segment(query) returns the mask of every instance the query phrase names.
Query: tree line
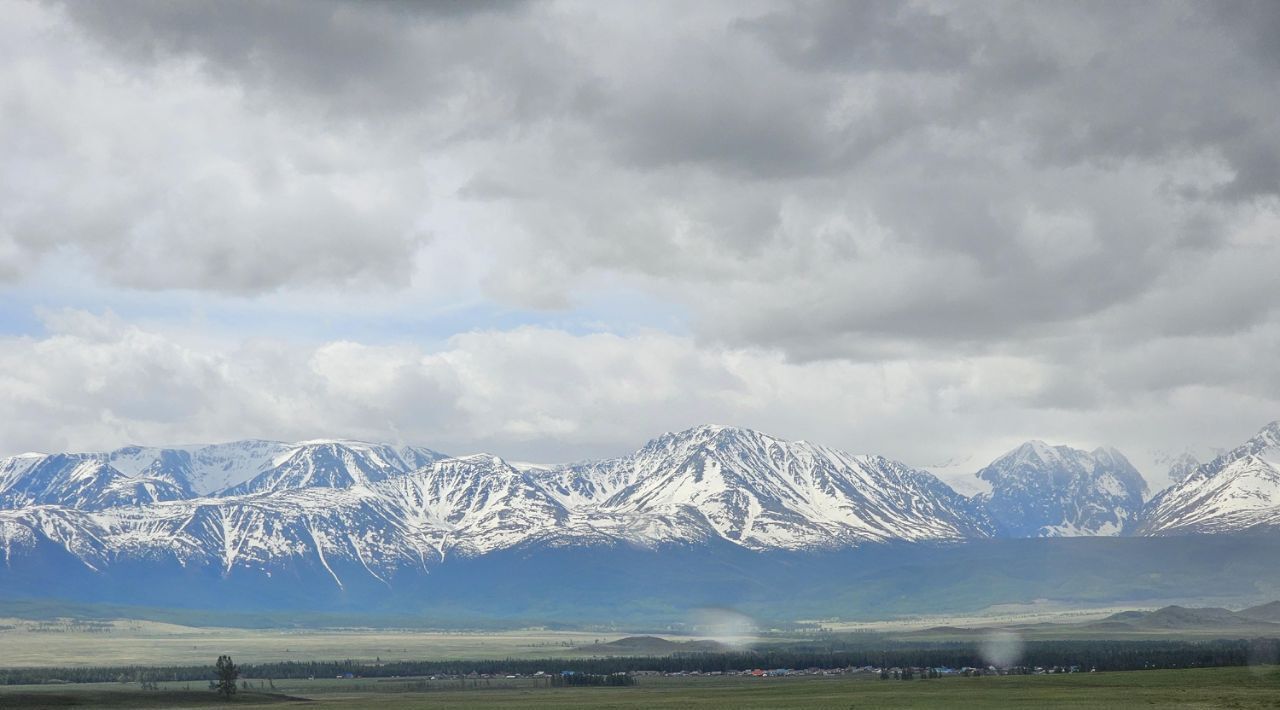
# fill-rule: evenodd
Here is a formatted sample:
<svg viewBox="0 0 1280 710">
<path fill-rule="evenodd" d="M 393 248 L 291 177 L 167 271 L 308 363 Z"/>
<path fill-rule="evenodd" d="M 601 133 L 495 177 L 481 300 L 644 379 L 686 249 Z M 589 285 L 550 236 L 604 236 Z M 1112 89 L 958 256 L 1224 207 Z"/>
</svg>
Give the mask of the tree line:
<svg viewBox="0 0 1280 710">
<path fill-rule="evenodd" d="M 299 662 L 245 663 L 238 666 L 240 677 L 277 679 L 345 676 L 373 677 L 487 674 L 492 675 L 574 672 L 601 676 L 631 671 L 686 672 L 742 671 L 752 669 L 873 667 L 956 668 L 989 666 L 978 643 L 962 642 L 935 644 L 862 644 L 834 641 L 819 646 L 812 643 L 739 652 L 590 658 L 399 661 L 374 662 L 350 660 Z M 1280 639 L 1194 641 L 1164 640 L 1089 640 L 1027 641 L 1015 664 L 1022 666 L 1078 666 L 1085 670 L 1106 671 L 1252 665 L 1280 662 Z M 0 669 L 0 684 L 29 684 L 53 681 L 80 682 L 134 681 L 142 673 L 155 680 L 210 680 L 209 665 L 58 667 Z"/>
</svg>

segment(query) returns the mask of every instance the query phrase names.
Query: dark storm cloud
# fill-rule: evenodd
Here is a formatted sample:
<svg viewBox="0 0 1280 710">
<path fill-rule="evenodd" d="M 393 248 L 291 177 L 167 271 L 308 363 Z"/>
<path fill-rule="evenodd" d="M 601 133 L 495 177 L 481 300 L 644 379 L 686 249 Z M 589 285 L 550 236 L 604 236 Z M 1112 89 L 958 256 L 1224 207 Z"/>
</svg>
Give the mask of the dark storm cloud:
<svg viewBox="0 0 1280 710">
<path fill-rule="evenodd" d="M 626 121 L 603 124 L 625 163 L 671 185 L 719 181 L 730 204 L 747 179 L 771 179 L 777 219 L 757 221 L 768 232 L 738 233 L 707 224 L 699 231 L 728 257 L 741 242 L 759 245 L 728 267 L 712 259 L 704 274 L 722 297 L 697 301 L 702 331 L 738 342 L 775 344 L 803 357 L 848 355 L 850 340 L 880 338 L 982 347 L 1050 328 L 1103 327 L 1107 311 L 1141 299 L 1169 274 L 1204 258 L 1204 250 L 1235 250 L 1232 232 L 1243 220 L 1268 218 L 1280 193 L 1275 157 L 1280 146 L 1273 119 L 1280 107 L 1271 58 L 1253 41 L 1236 42 L 1243 25 L 1271 25 L 1271 10 L 1258 5 L 1234 5 L 1230 23 L 1208 6 L 1113 4 L 1031 6 L 800 3 L 736 22 L 718 39 L 672 43 L 671 63 L 688 68 L 659 85 L 621 82 L 615 92 L 627 97 Z M 818 246 L 814 226 L 791 233 L 779 225 L 787 203 L 811 218 L 870 215 L 868 228 L 886 231 L 889 244 L 875 251 L 861 247 L 855 234 L 844 251 Z M 1190 332 L 1248 327 L 1270 317 L 1270 308 L 1234 309 L 1224 321 L 1208 306 L 1164 314 L 1161 302 L 1148 302 L 1145 317 Z M 782 64 L 762 63 L 735 33 L 757 38 Z M 1183 286 L 1212 294 L 1214 275 L 1190 270 Z M 1275 263 L 1275 237 L 1254 258 Z M 703 210 L 688 207 L 683 216 L 698 225 Z M 605 255 L 608 268 L 629 267 Z M 663 187 L 666 200 L 680 188 Z M 881 353 L 874 343 L 857 347 Z"/>
<path fill-rule="evenodd" d="M 126 287 L 202 289 L 238 293 L 365 283 L 412 290 L 434 265 L 504 306 L 553 309 L 591 298 L 600 283 L 618 280 L 686 309 L 702 346 L 776 349 L 796 361 L 1012 357 L 1037 364 L 1035 383 L 1010 398 L 1072 410 L 1190 387 L 1244 388 L 1273 380 L 1274 364 L 1260 363 L 1252 379 L 1238 366 L 1280 326 L 1268 277 L 1280 271 L 1280 11 L 1275 3 L 688 3 L 372 4 L 327 2 L 68 4 L 59 6 L 92 48 L 62 60 L 63 47 L 44 47 L 51 77 L 74 78 L 99 61 L 106 77 L 125 75 L 117 97 L 74 86 L 65 105 L 94 120 L 49 121 L 66 107 L 19 92 L 24 141 L 10 152 L 54 177 L 11 182 L 0 240 L 0 273 L 19 273 L 31 254 L 78 248 L 112 282 Z M 1150 377 L 1128 377 L 1131 358 L 1160 356 L 1176 363 L 1179 353 L 1217 353 L 1222 366 L 1154 368 Z M 132 100 L 142 102 L 138 112 L 98 119 Z M 135 134 L 133 118 L 155 133 L 150 142 Z"/>
<path fill-rule="evenodd" d="M 335 0 L 254 2 L 246 0 L 213 3 L 130 0 L 113 4 L 68 3 L 64 6 L 72 18 L 114 50 L 146 63 L 185 57 L 198 58 L 213 75 L 253 89 L 270 92 L 277 101 L 306 101 L 334 114 L 377 123 L 383 113 L 438 109 L 438 104 L 466 97 L 504 106 L 503 118 L 517 117 L 555 91 L 555 79 L 547 62 L 560 56 L 554 47 L 544 45 L 519 22 L 527 9 L 524 2 L 387 2 L 353 3 Z"/>
<path fill-rule="evenodd" d="M 522 3 L 350 3 L 324 2 L 137 3 L 14 5 L 0 99 L 6 107 L 0 144 L 5 149 L 4 214 L 0 216 L 0 276 L 14 282 L 54 255 L 85 257 L 90 267 L 113 284 L 144 289 L 178 288 L 251 295 L 281 289 L 406 288 L 415 277 L 415 256 L 439 230 L 420 215 L 436 202 L 430 183 L 449 143 L 481 140 L 558 100 L 554 77 L 564 56 L 524 29 Z"/>
<path fill-rule="evenodd" d="M 942 87 L 934 112 L 919 112 L 911 128 L 976 126 L 984 122 L 1007 123 L 1006 142 L 1029 139 L 1036 160 L 1060 164 L 1158 157 L 1213 147 L 1235 167 L 1238 176 L 1222 194 L 1247 197 L 1280 191 L 1280 180 L 1274 179 L 1275 137 L 1267 114 L 1280 83 L 1275 67 L 1277 12 L 1274 4 L 1241 2 L 1184 6 L 1141 3 L 1088 3 L 1068 7 L 1049 3 L 1010 5 L 809 2 L 738 23 L 758 35 L 788 63 L 849 77 L 875 72 L 898 72 L 904 82 L 921 73 L 955 79 L 951 92 Z"/>
<path fill-rule="evenodd" d="M 787 9 L 740 21 L 736 27 L 758 35 L 772 46 L 787 61 L 803 68 L 836 71 L 958 71 L 968 64 L 977 47 L 953 27 L 949 18 L 924 7 L 890 0 L 871 0 L 866 2 L 793 2 Z"/>
</svg>

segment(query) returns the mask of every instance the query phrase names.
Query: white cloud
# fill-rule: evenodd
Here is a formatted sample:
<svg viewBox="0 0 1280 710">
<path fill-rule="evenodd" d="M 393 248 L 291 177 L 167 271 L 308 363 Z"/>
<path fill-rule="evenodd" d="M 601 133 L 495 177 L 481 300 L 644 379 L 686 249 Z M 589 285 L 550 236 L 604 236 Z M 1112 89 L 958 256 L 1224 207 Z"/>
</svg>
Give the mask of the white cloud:
<svg viewBox="0 0 1280 710">
<path fill-rule="evenodd" d="M 86 257 L 99 278 L 111 283 L 142 289 L 178 288 L 231 293 L 268 291 L 281 287 L 404 286 L 412 275 L 412 259 L 428 236 L 417 219 L 428 198 L 421 156 L 401 145 L 393 133 L 333 125 L 318 115 L 259 102 L 240 87 L 212 80 L 193 58 L 133 70 L 61 22 L 46 6 L 10 6 L 0 40 L 7 48 L 0 63 L 0 147 L 0 276 L 17 280 L 36 259 L 64 259 L 68 252 Z"/>
<path fill-rule="evenodd" d="M 309 346 L 260 339 L 210 343 L 127 323 L 109 313 L 59 312 L 44 315 L 48 336 L 0 338 L 0 417 L 10 424 L 0 432 L 0 451 L 91 449 L 134 443 L 186 443 L 262 436 L 292 440 L 329 436 L 411 441 L 457 453 L 486 450 L 517 459 L 553 461 L 629 451 L 660 432 L 710 422 L 737 424 L 853 450 L 885 454 L 922 466 L 967 456 L 980 463 L 1021 440 L 1053 431 L 1066 444 L 1123 444 L 1140 463 L 1151 451 L 1180 449 L 1187 440 L 1225 446 L 1246 435 L 1280 404 L 1274 397 L 1259 396 L 1248 379 L 1235 388 L 1177 388 L 1127 401 L 1113 401 L 1083 416 L 1040 403 L 1063 374 L 1029 357 L 993 356 L 943 360 L 905 359 L 866 363 L 843 361 L 789 362 L 777 351 L 704 347 L 689 338 L 655 332 L 577 335 L 535 327 L 463 333 L 433 352 L 409 345 L 379 346 L 342 341 Z M 1122 374 L 1150 353 L 1138 353 L 1119 363 L 1089 362 L 1105 377 Z M 1206 402 L 1232 402 L 1231 411 L 1202 412 Z M 1135 421 L 1134 412 L 1161 412 L 1153 420 Z"/>
<path fill-rule="evenodd" d="M 0 33 L 0 293 L 23 305 L 0 309 L 0 345 L 0 445 L 11 450 L 258 436 L 399 435 L 451 450 L 485 448 L 529 459 L 624 451 L 652 433 L 708 421 L 732 422 L 923 463 L 975 452 L 982 457 L 1030 436 L 1079 444 L 1114 443 L 1129 452 L 1231 444 L 1279 413 L 1277 273 L 1280 269 L 1280 156 L 1275 5 L 1117 4 L 1090 7 L 912 3 L 496 4 L 241 3 L 235 7 L 122 0 L 111 4 L 5 2 Z M 45 334 L 3 320 L 29 304 L 48 307 Z M 124 319 L 56 309 L 67 305 L 116 309 Z"/>
</svg>

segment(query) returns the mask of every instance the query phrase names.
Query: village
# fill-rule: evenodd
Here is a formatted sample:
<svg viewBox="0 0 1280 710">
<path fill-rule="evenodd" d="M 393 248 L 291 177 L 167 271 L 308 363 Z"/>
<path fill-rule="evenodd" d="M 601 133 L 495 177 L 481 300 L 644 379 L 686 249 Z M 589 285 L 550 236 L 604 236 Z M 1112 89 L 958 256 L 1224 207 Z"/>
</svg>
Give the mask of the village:
<svg viewBox="0 0 1280 710">
<path fill-rule="evenodd" d="M 482 673 L 474 671 L 466 674 L 439 674 L 428 676 L 428 681 L 461 681 L 539 679 L 587 677 L 592 678 L 620 677 L 639 678 L 684 678 L 733 676 L 764 678 L 796 677 L 849 676 L 863 675 L 882 680 L 918 680 L 954 676 L 964 677 L 1065 674 L 1082 672 L 1081 666 L 1010 666 L 998 667 L 993 665 L 985 667 L 899 667 L 853 666 L 829 668 L 811 667 L 801 669 L 785 668 L 715 671 L 685 670 L 677 671 L 638 670 L 621 671 L 605 675 L 584 673 L 570 670 L 550 673 L 539 671 L 530 674 L 514 673 Z M 360 674 L 346 673 L 335 677 L 349 679 L 361 678 Z"/>
</svg>

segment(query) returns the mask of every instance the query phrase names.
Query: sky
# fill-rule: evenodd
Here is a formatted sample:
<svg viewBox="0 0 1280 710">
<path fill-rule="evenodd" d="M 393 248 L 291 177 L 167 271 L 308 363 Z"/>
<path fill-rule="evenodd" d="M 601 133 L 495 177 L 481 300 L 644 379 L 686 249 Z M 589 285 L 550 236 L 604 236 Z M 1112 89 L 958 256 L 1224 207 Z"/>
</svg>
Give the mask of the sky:
<svg viewBox="0 0 1280 710">
<path fill-rule="evenodd" d="M 547 462 L 626 453 L 658 434 L 704 423 L 733 424 L 966 475 L 1023 440 L 1121 448 L 1158 487 L 1169 455 L 1234 446 L 1280 414 L 1280 3 L 1268 2 L 438 2 L 0 2 L 0 453 L 256 439 L 350 437 Z"/>
</svg>

